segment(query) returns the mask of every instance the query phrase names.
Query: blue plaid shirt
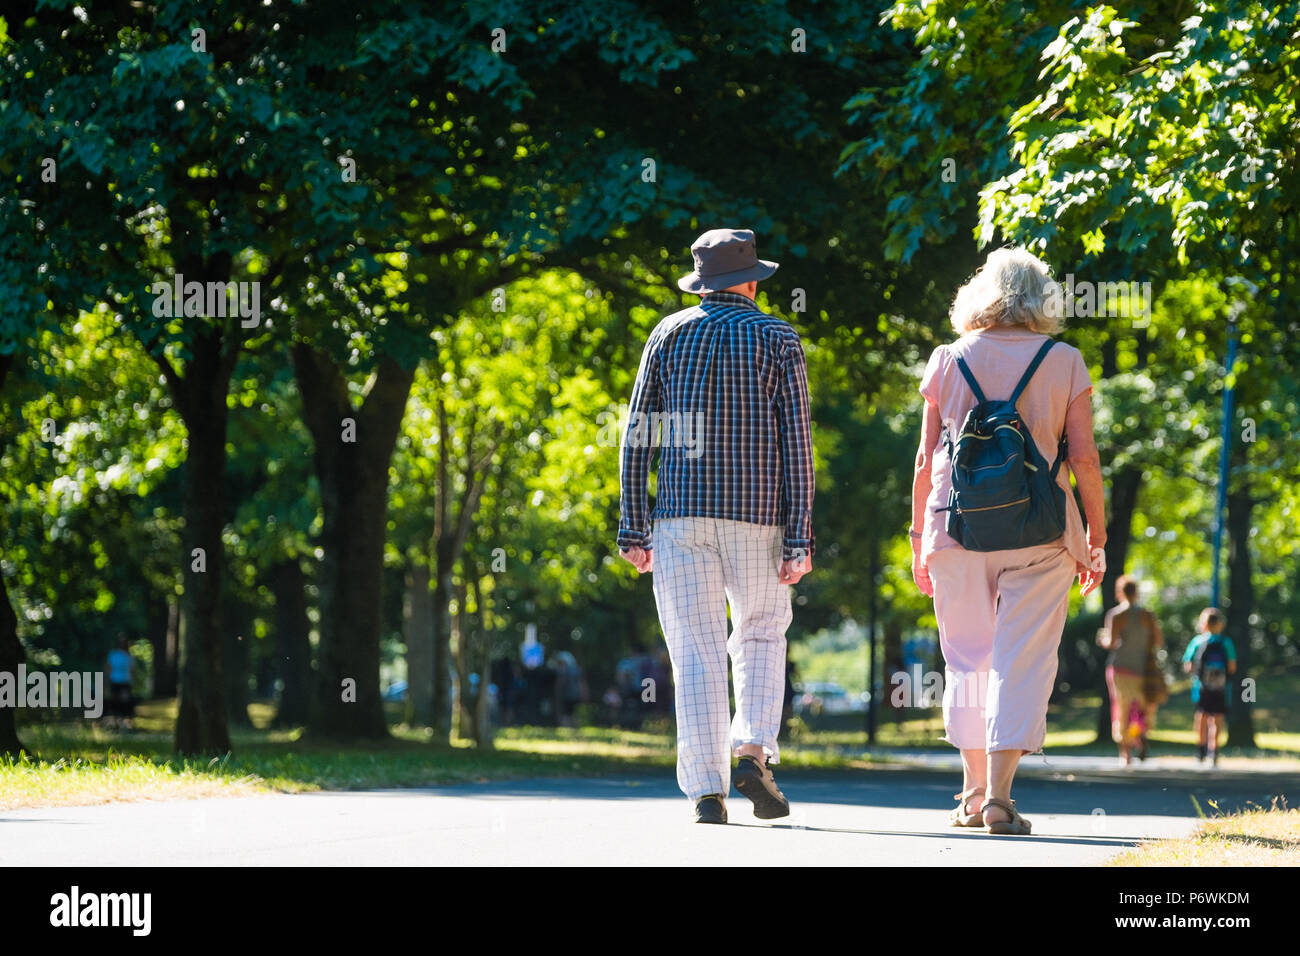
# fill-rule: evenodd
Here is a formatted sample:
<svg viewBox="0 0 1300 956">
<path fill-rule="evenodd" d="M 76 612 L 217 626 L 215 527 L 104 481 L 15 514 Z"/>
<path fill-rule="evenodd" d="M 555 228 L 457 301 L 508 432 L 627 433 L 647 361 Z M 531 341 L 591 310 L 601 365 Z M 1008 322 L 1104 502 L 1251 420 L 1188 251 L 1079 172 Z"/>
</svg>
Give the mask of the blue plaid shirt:
<svg viewBox="0 0 1300 956">
<path fill-rule="evenodd" d="M 783 527 L 783 560 L 814 553 L 812 522 L 814 473 L 805 357 L 799 336 L 788 323 L 763 312 L 747 297 L 732 293 L 708 293 L 698 305 L 666 317 L 653 330 L 644 349 L 623 432 L 620 453 L 621 482 L 619 548 L 652 548 L 652 522 L 659 518 L 701 516 Z M 656 445 L 660 452 L 654 510 L 648 508 L 648 474 Z"/>
</svg>

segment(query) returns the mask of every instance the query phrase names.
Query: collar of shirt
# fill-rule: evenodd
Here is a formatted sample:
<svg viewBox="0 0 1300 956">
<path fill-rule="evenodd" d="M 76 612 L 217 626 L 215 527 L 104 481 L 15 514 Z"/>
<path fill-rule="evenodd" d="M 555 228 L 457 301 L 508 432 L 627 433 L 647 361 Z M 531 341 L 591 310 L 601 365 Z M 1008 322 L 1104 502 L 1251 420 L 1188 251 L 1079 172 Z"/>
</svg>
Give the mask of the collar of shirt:
<svg viewBox="0 0 1300 956">
<path fill-rule="evenodd" d="M 700 306 L 713 305 L 728 307 L 739 307 L 746 308 L 756 311 L 760 311 L 754 301 L 746 296 L 735 293 L 723 292 L 709 292 L 702 298 Z"/>
</svg>

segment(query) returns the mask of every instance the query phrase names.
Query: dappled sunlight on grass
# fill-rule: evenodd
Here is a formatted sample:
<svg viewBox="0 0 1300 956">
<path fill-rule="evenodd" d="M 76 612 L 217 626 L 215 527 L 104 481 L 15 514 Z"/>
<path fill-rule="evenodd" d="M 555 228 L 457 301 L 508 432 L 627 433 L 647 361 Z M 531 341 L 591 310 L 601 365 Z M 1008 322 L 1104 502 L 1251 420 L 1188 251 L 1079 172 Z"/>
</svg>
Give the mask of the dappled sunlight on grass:
<svg viewBox="0 0 1300 956">
<path fill-rule="evenodd" d="M 261 701 L 250 706 L 251 726 L 232 730 L 232 754 L 216 760 L 181 760 L 173 754 L 174 700 L 141 702 L 131 731 L 108 730 L 101 722 L 32 723 L 20 727 L 30 755 L 20 760 L 0 761 L 0 809 L 150 799 L 245 795 L 270 792 L 422 786 L 534 776 L 613 774 L 638 769 L 671 770 L 675 763 L 675 729 L 670 719 L 659 718 L 636 730 L 605 727 L 509 727 L 498 732 L 493 749 L 480 750 L 469 740 L 454 737 L 448 745 L 434 746 L 430 728 L 397 723 L 386 740 L 342 743 L 312 739 L 299 728 L 270 730 L 273 708 Z M 810 729 L 800 721 L 780 748 L 782 769 L 852 770 L 891 762 L 890 749 L 952 750 L 940 737 L 942 724 L 938 709 L 883 716 L 870 757 L 864 728 Z M 1052 708 L 1046 749 L 1049 754 L 1112 755 L 1110 742 L 1095 740 L 1096 698 L 1084 698 Z M 1262 752 L 1223 751 L 1222 769 L 1258 767 L 1281 770 L 1300 769 L 1300 734 L 1270 730 L 1258 734 Z M 1193 757 L 1196 748 L 1189 722 L 1176 713 L 1166 715 L 1152 737 L 1153 756 Z"/>
<path fill-rule="evenodd" d="M 0 811 L 31 806 L 80 805 L 133 800 L 245 795 L 257 792 L 258 779 L 253 775 L 235 773 L 232 768 L 215 767 L 206 762 L 157 762 L 140 756 L 110 753 L 99 759 L 73 758 L 50 762 L 21 758 L 17 761 L 0 757 Z"/>
</svg>

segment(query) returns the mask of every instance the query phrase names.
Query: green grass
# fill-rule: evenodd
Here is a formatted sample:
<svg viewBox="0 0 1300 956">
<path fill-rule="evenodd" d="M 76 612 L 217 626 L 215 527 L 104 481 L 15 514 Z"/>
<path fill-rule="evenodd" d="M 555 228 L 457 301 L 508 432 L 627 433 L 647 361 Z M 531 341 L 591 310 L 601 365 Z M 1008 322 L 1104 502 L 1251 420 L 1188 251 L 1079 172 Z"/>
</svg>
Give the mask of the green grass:
<svg viewBox="0 0 1300 956">
<path fill-rule="evenodd" d="M 122 733 L 80 723 L 36 724 L 20 728 L 31 757 L 0 760 L 0 809 L 161 798 L 427 785 L 516 777 L 606 772 L 611 760 L 596 754 L 551 754 L 520 749 L 481 753 L 465 743 L 439 748 L 429 744 L 427 734 L 398 728 L 392 739 L 362 746 L 304 739 L 300 731 L 238 730 L 232 733 L 233 756 L 212 760 L 183 760 L 173 756 L 171 732 L 175 717 L 175 701 L 154 701 L 140 704 L 134 732 Z M 254 725 L 265 726 L 270 718 L 269 708 L 253 706 Z"/>
<path fill-rule="evenodd" d="M 1224 760 L 1264 760 L 1288 762 L 1300 759 L 1300 668 L 1267 672 L 1257 679 L 1258 697 L 1254 710 L 1257 750 L 1248 751 L 1238 748 L 1220 749 Z M 1115 754 L 1115 746 L 1108 741 L 1096 742 L 1096 721 L 1101 698 L 1096 695 L 1076 694 L 1063 703 L 1053 703 L 1049 708 L 1046 751 L 1057 754 L 1098 756 Z M 884 711 L 879 718 L 875 747 L 892 748 L 947 750 L 951 747 L 941 739 L 943 729 L 940 709 L 925 710 Z M 1196 746 L 1188 681 L 1184 679 L 1174 685 L 1169 701 L 1160 708 L 1156 728 L 1150 736 L 1153 755 L 1195 756 Z M 819 744 L 861 748 L 867 746 L 863 715 L 838 715 L 814 719 L 811 728 Z"/>
<path fill-rule="evenodd" d="M 304 738 L 300 731 L 264 730 L 271 717 L 269 707 L 253 706 L 254 728 L 232 732 L 233 755 L 211 760 L 179 759 L 173 755 L 171 733 L 175 718 L 175 701 L 141 703 L 132 733 L 108 731 L 96 724 L 39 722 L 20 729 L 31 754 L 18 760 L 0 758 L 0 809 L 122 801 L 338 789 L 416 786 L 541 776 L 602 775 L 638 768 L 672 768 L 675 762 L 674 739 L 666 726 L 640 732 L 601 728 L 508 728 L 499 733 L 495 749 L 481 752 L 463 740 L 439 748 L 431 744 L 428 729 L 396 725 L 391 739 L 364 745 L 341 745 Z M 847 769 L 866 766 L 866 759 L 814 745 L 793 748 L 784 755 L 789 767 Z"/>
<path fill-rule="evenodd" d="M 1232 814 L 1205 818 L 1193 835 L 1186 838 L 1147 842 L 1108 861 L 1109 866 L 1300 866 L 1300 811 L 1276 805 L 1267 809 L 1259 808 Z"/>
</svg>

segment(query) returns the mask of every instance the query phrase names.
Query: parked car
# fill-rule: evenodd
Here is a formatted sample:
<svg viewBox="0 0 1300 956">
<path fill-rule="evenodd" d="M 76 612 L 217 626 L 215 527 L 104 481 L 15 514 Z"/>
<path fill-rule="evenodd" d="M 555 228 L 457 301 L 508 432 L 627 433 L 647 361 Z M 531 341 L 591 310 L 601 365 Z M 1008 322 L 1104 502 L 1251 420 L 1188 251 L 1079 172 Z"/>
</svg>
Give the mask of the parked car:
<svg viewBox="0 0 1300 956">
<path fill-rule="evenodd" d="M 846 689 L 834 682 L 805 682 L 796 685 L 793 706 L 795 714 L 801 716 L 810 715 L 855 713 L 864 711 L 866 707 L 866 695 L 860 694 L 850 695 Z"/>
</svg>

